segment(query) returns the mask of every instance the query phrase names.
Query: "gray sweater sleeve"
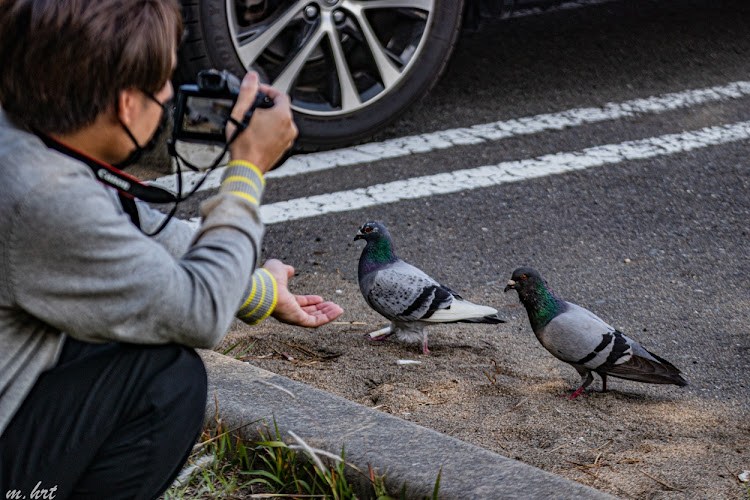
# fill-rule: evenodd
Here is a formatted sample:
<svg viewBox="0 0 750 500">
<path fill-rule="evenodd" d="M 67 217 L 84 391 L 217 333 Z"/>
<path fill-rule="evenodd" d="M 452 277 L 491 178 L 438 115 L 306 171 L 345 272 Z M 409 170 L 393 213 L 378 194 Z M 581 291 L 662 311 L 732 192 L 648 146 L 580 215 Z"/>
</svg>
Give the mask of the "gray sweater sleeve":
<svg viewBox="0 0 750 500">
<path fill-rule="evenodd" d="M 277 301 L 277 283 L 271 273 L 262 268 L 256 268 L 243 294 L 244 299 L 237 314 L 239 319 L 249 324 L 256 324 L 268 317 L 274 311 Z M 196 235 L 196 228 L 181 219 L 173 218 L 153 239 L 159 243 L 175 258 L 181 258 L 189 248 Z M 136 201 L 138 209 L 141 228 L 147 234 L 153 233 L 162 223 L 166 215 L 152 208 L 144 202 Z M 253 192 L 254 197 L 259 197 L 262 193 Z M 233 173 L 228 170 L 228 174 Z"/>
<path fill-rule="evenodd" d="M 174 258 L 179 259 L 186 253 L 192 243 L 196 233 L 196 228 L 183 220 L 173 217 L 164 229 L 159 233 L 151 238 L 161 244 Z M 167 215 L 152 208 L 146 203 L 136 199 L 136 204 L 141 225 L 143 232 L 149 234 L 154 232 L 161 224 Z"/>
<path fill-rule="evenodd" d="M 30 314 L 78 339 L 89 341 L 120 341 L 144 344 L 174 342 L 196 347 L 213 347 L 220 341 L 243 303 L 257 259 L 263 228 L 256 205 L 231 194 L 218 194 L 202 204 L 203 225 L 192 243 L 179 258 L 168 250 L 168 246 L 141 233 L 113 202 L 105 187 L 87 175 L 66 175 L 41 184 L 19 205 L 9 242 L 11 284 L 16 303 Z"/>
</svg>

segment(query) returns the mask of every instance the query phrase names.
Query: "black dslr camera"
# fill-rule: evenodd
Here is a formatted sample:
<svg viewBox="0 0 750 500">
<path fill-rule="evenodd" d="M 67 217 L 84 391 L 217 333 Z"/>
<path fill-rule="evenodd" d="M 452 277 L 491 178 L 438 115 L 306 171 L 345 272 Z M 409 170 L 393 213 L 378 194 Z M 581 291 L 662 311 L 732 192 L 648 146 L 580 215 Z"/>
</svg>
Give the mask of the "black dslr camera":
<svg viewBox="0 0 750 500">
<path fill-rule="evenodd" d="M 174 121 L 173 140 L 218 145 L 226 144 L 225 126 L 238 95 L 240 86 L 240 78 L 225 70 L 208 69 L 199 72 L 196 78 L 196 84 L 186 84 L 179 86 L 177 94 Z M 255 101 L 248 112 L 250 113 L 256 108 L 269 108 L 273 106 L 273 100 L 262 92 L 258 91 Z"/>
</svg>

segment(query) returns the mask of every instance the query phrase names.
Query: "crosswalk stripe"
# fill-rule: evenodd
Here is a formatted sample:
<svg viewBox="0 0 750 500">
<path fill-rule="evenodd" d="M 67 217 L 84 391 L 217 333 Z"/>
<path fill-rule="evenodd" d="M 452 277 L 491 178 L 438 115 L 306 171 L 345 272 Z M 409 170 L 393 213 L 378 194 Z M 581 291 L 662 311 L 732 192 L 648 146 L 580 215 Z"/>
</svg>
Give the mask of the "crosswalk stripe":
<svg viewBox="0 0 750 500">
<path fill-rule="evenodd" d="M 459 145 L 467 145 L 499 140 L 521 135 L 526 135 L 646 114 L 654 114 L 709 103 L 750 96 L 750 81 L 738 81 L 724 85 L 701 89 L 696 89 L 631 100 L 618 103 L 609 103 L 600 107 L 578 108 L 564 111 L 489 123 L 410 136 L 329 151 L 294 156 L 287 160 L 283 166 L 265 175 L 268 179 L 294 176 L 346 166 L 444 149 Z M 223 168 L 217 168 L 199 190 L 214 189 L 218 187 Z M 188 191 L 204 174 L 191 172 L 183 175 L 184 191 Z M 175 175 L 170 175 L 151 182 L 174 191 L 177 185 Z"/>
<path fill-rule="evenodd" d="M 578 151 L 544 155 L 537 158 L 514 161 L 395 181 L 357 189 L 295 199 L 261 206 L 261 216 L 266 225 L 339 212 L 349 211 L 411 199 L 470 190 L 556 174 L 615 164 L 628 160 L 634 161 L 686 152 L 697 149 L 744 140 L 750 138 L 750 121 L 746 121 L 656 137 L 588 148 Z"/>
</svg>

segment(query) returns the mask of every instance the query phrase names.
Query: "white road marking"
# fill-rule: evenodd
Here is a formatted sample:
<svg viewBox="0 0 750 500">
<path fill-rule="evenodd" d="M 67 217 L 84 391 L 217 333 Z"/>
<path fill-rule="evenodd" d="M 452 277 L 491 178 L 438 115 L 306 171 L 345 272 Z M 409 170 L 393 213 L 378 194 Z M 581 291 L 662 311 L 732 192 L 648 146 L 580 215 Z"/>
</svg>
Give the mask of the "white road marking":
<svg viewBox="0 0 750 500">
<path fill-rule="evenodd" d="M 714 102 L 750 96 L 750 81 L 739 81 L 725 85 L 666 94 L 616 103 L 608 103 L 601 107 L 578 108 L 565 111 L 490 123 L 411 136 L 324 152 L 293 156 L 287 160 L 283 166 L 267 174 L 266 178 L 281 178 L 346 166 L 444 149 L 459 145 L 466 145 L 499 140 L 511 137 L 629 117 L 641 114 L 657 113 Z M 199 190 L 217 189 L 223 171 L 222 167 L 213 171 Z M 203 177 L 202 173 L 183 173 L 184 192 L 188 191 Z M 176 175 L 170 175 L 151 182 L 176 192 Z M 192 150 L 197 153 L 204 151 L 199 147 Z"/>
<path fill-rule="evenodd" d="M 261 216 L 266 225 L 332 213 L 350 211 L 405 200 L 470 190 L 556 174 L 615 164 L 628 160 L 639 160 L 682 153 L 697 149 L 743 140 L 750 139 L 750 121 L 748 121 L 644 139 L 594 147 L 572 152 L 564 152 L 546 155 L 536 158 L 497 164 L 390 182 L 352 190 L 294 199 L 261 206 Z"/>
<path fill-rule="evenodd" d="M 750 121 L 746 121 L 656 137 L 588 148 L 579 151 L 550 154 L 531 159 L 505 162 L 497 164 L 390 182 L 357 189 L 294 199 L 261 206 L 261 217 L 266 225 L 333 213 L 349 211 L 406 200 L 470 190 L 579 170 L 616 164 L 626 160 L 640 160 L 686 152 L 697 149 L 750 139 Z M 197 227 L 200 219 L 192 218 L 188 222 Z"/>
</svg>

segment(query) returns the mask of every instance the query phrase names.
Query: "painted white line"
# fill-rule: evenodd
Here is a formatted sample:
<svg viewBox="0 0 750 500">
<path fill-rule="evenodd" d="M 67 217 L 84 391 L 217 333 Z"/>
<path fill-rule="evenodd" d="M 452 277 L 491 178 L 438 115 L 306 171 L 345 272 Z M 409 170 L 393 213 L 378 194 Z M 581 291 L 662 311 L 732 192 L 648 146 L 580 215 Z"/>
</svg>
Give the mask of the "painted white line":
<svg viewBox="0 0 750 500">
<path fill-rule="evenodd" d="M 266 178 L 277 178 L 303 174 L 340 167 L 450 148 L 459 145 L 466 145 L 499 140 L 515 136 L 525 135 L 634 116 L 639 114 L 658 113 L 708 103 L 750 96 L 750 81 L 739 81 L 725 85 L 666 94 L 616 103 L 608 103 L 601 107 L 578 108 L 556 113 L 545 114 L 423 134 L 317 153 L 293 156 L 287 160 L 283 166 L 267 174 Z M 223 168 L 217 168 L 199 190 L 214 189 L 218 187 Z M 190 172 L 183 175 L 184 189 L 186 193 L 204 174 Z M 151 182 L 176 191 L 176 175 L 170 175 Z"/>
<path fill-rule="evenodd" d="M 261 206 L 261 215 L 264 222 L 270 224 L 332 213 L 349 211 L 406 200 L 475 189 L 567 172 L 615 164 L 628 160 L 639 160 L 675 154 L 750 138 L 750 121 L 639 140 L 593 147 L 578 151 L 557 153 L 534 158 L 396 181 L 363 188 L 296 199 Z"/>
<path fill-rule="evenodd" d="M 406 200 L 470 190 L 579 170 L 616 164 L 628 160 L 639 160 L 682 153 L 697 149 L 750 139 L 750 121 L 718 126 L 680 133 L 589 148 L 580 151 L 551 154 L 536 158 L 503 163 L 390 182 L 352 190 L 295 199 L 261 206 L 261 217 L 266 225 L 333 213 L 349 211 Z M 200 219 L 192 218 L 188 222 L 197 227 Z"/>
</svg>

